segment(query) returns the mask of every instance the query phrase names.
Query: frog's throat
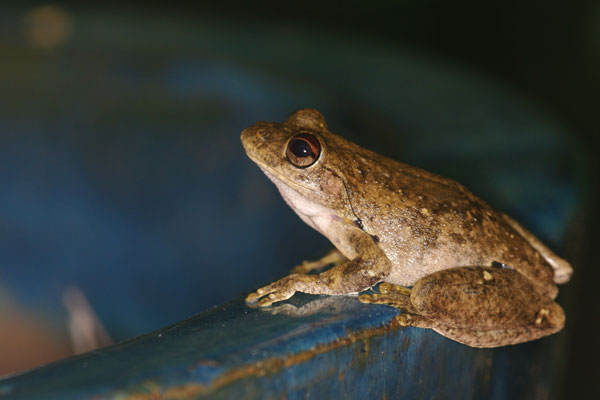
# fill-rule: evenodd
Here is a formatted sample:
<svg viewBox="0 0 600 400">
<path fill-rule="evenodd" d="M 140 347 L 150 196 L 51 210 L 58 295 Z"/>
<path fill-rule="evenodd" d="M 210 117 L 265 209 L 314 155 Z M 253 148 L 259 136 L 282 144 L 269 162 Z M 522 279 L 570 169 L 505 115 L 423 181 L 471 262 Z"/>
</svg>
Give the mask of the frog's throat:
<svg viewBox="0 0 600 400">
<path fill-rule="evenodd" d="M 292 186 L 287 184 L 287 180 L 285 181 L 280 178 L 261 166 L 266 176 L 275 184 L 283 198 L 290 208 L 299 216 L 302 221 L 326 237 L 331 241 L 330 229 L 332 222 L 341 220 L 341 217 L 333 210 L 315 202 L 305 197 Z"/>
<path fill-rule="evenodd" d="M 327 237 L 327 235 L 321 227 L 317 227 L 315 221 L 313 221 L 314 215 L 312 217 L 305 212 L 306 209 L 314 211 L 320 208 L 319 216 L 328 215 L 330 221 L 331 218 L 340 220 L 345 218 L 339 215 L 332 210 L 322 206 L 318 205 L 300 194 L 294 187 L 298 187 L 315 193 L 316 189 L 300 184 L 278 173 L 273 169 L 248 153 L 248 157 L 255 162 L 267 177 L 275 184 L 285 201 L 303 221 Z M 359 229 L 364 230 L 360 218 L 354 209 L 352 202 L 351 192 L 343 175 L 334 169 L 328 168 L 330 172 L 338 178 L 342 183 L 348 202 L 350 210 L 356 219 Z M 318 225 L 322 225 L 322 221 L 319 221 Z"/>
</svg>

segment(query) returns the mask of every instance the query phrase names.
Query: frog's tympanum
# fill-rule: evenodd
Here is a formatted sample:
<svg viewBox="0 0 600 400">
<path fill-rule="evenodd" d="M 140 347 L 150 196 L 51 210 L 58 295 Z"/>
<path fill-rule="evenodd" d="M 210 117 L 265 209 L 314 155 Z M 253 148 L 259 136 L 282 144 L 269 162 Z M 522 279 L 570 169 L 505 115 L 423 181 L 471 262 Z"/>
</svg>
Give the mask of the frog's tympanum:
<svg viewBox="0 0 600 400">
<path fill-rule="evenodd" d="M 289 275 L 250 294 L 245 301 L 264 306 L 290 298 L 295 292 L 332 295 L 357 294 L 381 282 L 379 293 L 359 295 L 360 302 L 393 305 L 406 311 L 399 316 L 401 324 L 432 329 L 449 338 L 474 347 L 495 347 L 533 340 L 560 331 L 566 318 L 562 309 L 554 300 L 558 291 L 556 285 L 569 281 L 572 268 L 528 231 L 507 215 L 495 210 L 457 182 L 376 154 L 330 132 L 322 115 L 314 109 L 300 109 L 282 123 L 258 122 L 243 131 L 241 140 L 248 155 L 277 187 L 287 203 L 303 221 L 328 238 L 336 248 L 321 260 L 303 263 Z M 308 272 L 333 263 L 333 267 L 317 275 Z"/>
</svg>

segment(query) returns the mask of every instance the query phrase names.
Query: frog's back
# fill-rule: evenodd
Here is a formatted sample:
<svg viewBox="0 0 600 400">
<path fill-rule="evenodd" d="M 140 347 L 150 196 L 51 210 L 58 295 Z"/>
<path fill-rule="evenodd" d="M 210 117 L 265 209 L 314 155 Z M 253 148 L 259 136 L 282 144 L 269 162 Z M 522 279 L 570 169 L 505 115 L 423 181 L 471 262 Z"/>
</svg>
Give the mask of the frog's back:
<svg viewBox="0 0 600 400">
<path fill-rule="evenodd" d="M 372 209 L 364 215 L 376 216 L 363 222 L 367 228 L 379 232 L 393 232 L 392 236 L 384 233 L 380 245 L 394 266 L 388 282 L 409 286 L 425 275 L 447 268 L 476 265 L 490 265 L 494 262 L 516 269 L 538 286 L 541 291 L 551 297 L 555 296 L 557 290 L 553 280 L 554 274 L 552 267 L 526 239 L 509 224 L 501 214 L 456 181 L 391 160 L 382 165 L 395 168 L 385 173 L 391 177 L 384 184 L 382 179 L 373 179 L 373 185 L 380 185 L 380 190 L 372 189 L 378 194 L 375 202 L 364 199 L 360 209 Z"/>
<path fill-rule="evenodd" d="M 370 151 L 326 130 L 322 133 L 328 145 L 328 166 L 343 178 L 352 213 L 346 217 L 358 218 L 365 231 L 373 236 L 392 264 L 392 272 L 385 281 L 409 287 L 422 277 L 437 271 L 449 268 L 475 265 L 488 266 L 495 262 L 515 269 L 525 276 L 544 293 L 552 297 L 557 293 L 553 269 L 543 256 L 498 212 L 459 183 L 451 179 L 405 164 Z"/>
</svg>

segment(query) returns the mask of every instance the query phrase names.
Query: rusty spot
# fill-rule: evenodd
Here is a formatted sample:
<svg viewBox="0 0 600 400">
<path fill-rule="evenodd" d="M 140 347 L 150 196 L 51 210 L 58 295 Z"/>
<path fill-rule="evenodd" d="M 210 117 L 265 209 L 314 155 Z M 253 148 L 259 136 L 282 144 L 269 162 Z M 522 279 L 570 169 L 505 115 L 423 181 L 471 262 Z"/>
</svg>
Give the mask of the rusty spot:
<svg viewBox="0 0 600 400">
<path fill-rule="evenodd" d="M 127 393 L 124 397 L 124 399 L 129 400 L 160 400 L 164 398 L 161 389 L 159 385 L 152 381 L 146 381 L 139 385 L 136 385 L 134 389 L 137 392 L 133 393 Z M 132 392 L 131 388 L 128 392 Z"/>
<path fill-rule="evenodd" d="M 173 400 L 179 400 L 188 399 L 192 398 L 196 396 L 200 393 L 202 393 L 202 385 L 198 384 L 187 384 L 173 387 L 166 390 L 164 394 L 164 399 Z"/>
<path fill-rule="evenodd" d="M 370 351 L 370 344 L 368 340 L 366 339 L 364 339 L 362 340 L 361 351 L 364 353 L 368 354 Z"/>
</svg>

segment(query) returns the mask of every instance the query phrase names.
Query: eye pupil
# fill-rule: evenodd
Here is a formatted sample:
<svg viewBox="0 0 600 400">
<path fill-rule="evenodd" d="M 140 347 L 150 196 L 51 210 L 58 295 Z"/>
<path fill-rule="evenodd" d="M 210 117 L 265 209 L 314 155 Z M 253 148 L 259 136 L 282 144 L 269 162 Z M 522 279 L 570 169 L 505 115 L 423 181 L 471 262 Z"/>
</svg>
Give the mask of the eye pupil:
<svg viewBox="0 0 600 400">
<path fill-rule="evenodd" d="M 318 139 L 314 135 L 307 133 L 300 133 L 293 137 L 288 143 L 286 151 L 286 155 L 291 164 L 299 168 L 305 168 L 315 163 L 319 158 L 321 150 L 321 146 Z"/>
<path fill-rule="evenodd" d="M 314 156 L 310 144 L 305 141 L 307 140 L 301 139 L 292 139 L 289 146 L 291 152 L 297 157 L 301 157 Z"/>
</svg>

